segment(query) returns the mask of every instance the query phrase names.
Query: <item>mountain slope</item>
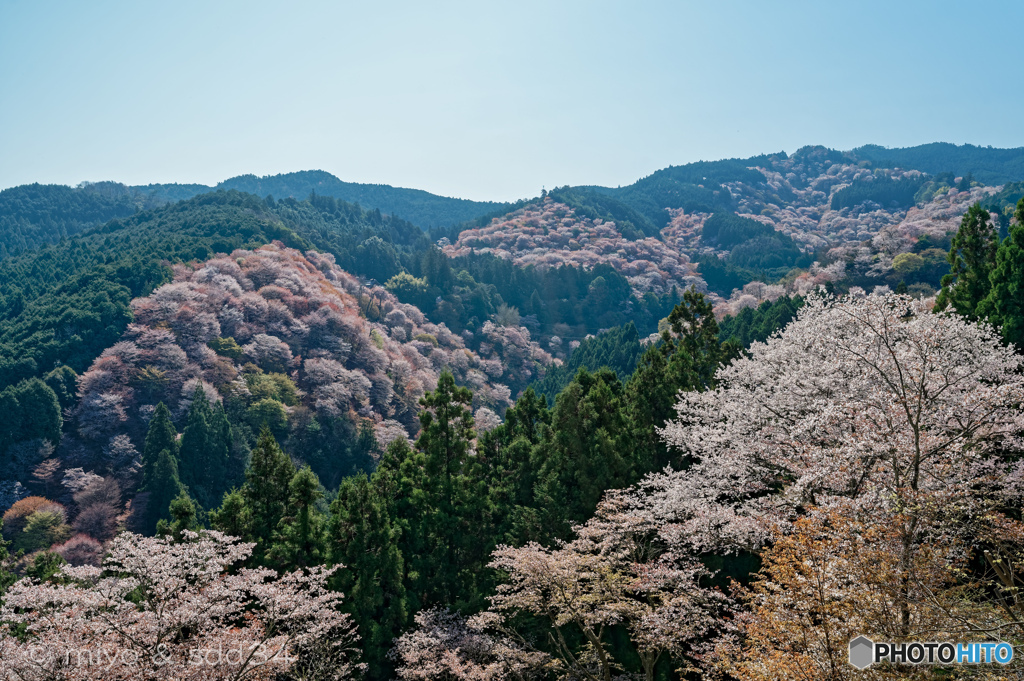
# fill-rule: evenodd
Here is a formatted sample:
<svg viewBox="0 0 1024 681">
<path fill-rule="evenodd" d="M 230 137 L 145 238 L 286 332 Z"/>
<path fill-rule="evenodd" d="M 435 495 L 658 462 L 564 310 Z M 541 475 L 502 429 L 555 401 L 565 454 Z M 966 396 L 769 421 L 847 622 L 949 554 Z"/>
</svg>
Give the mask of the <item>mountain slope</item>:
<svg viewBox="0 0 1024 681">
<path fill-rule="evenodd" d="M 376 209 L 385 214 L 397 216 L 426 230 L 435 227 L 444 227 L 467 221 L 500 208 L 505 204 L 490 202 L 481 202 L 438 196 L 422 190 L 393 187 L 389 185 L 345 182 L 323 170 L 311 170 L 261 177 L 249 174 L 228 179 L 214 186 L 172 184 L 139 186 L 133 188 L 164 201 L 178 200 L 214 190 L 236 190 L 262 197 L 270 195 L 278 199 L 289 197 L 304 200 L 314 193 L 357 204 L 368 210 Z"/>
<path fill-rule="evenodd" d="M 372 428 L 380 445 L 396 437 L 413 437 L 418 430 L 418 402 L 426 391 L 435 389 L 440 371 L 451 370 L 459 383 L 473 387 L 475 406 L 501 411 L 511 404 L 509 359 L 497 352 L 486 358 L 466 348 L 463 339 L 442 325 L 431 324 L 415 306 L 403 304 L 381 287 L 369 287 L 336 265 L 333 256 L 272 244 L 174 268 L 174 280 L 131 302 L 134 321 L 79 379 L 80 402 L 75 415 L 78 439 L 97 450 L 118 432 L 127 432 L 141 449 L 148 418 L 161 401 L 183 419 L 198 386 L 208 398 L 226 401 L 227 414 L 251 444 L 265 421 L 284 444 L 311 463 L 323 482 L 333 487 L 354 466 L 370 465 L 345 454 L 362 426 Z M 526 337 L 521 351 L 537 375 L 552 360 Z"/>
<path fill-rule="evenodd" d="M 241 247 L 257 247 L 275 239 L 294 247 L 307 248 L 311 245 L 292 231 L 257 198 L 236 193 L 220 193 L 137 214 L 56 244 L 0 261 L 0 386 L 48 371 L 57 364 L 66 364 L 80 372 L 106 347 L 113 343 L 131 320 L 129 304 L 133 297 L 145 295 L 172 275 L 166 264 L 210 257 L 214 252 L 228 252 Z"/>
<path fill-rule="evenodd" d="M 512 294 L 521 295 L 528 282 L 545 283 L 545 299 L 557 305 L 597 279 L 606 287 L 616 281 L 603 279 L 600 272 L 584 273 L 564 267 L 564 276 L 542 278 L 521 270 L 491 267 L 484 258 L 466 264 L 483 279 L 494 278 L 508 297 L 503 299 L 494 284 L 476 281 L 465 271 L 455 271 L 420 229 L 409 223 L 327 197 L 315 197 L 312 202 L 289 199 L 272 202 L 235 191 L 219 191 L 116 220 L 65 241 L 0 261 L 0 386 L 45 373 L 61 362 L 80 372 L 122 333 L 132 318 L 129 303 L 133 297 L 144 296 L 171 278 L 170 264 L 201 260 L 239 249 L 252 249 L 276 240 L 305 252 L 315 249 L 331 253 L 340 267 L 354 275 L 386 283 L 403 302 L 418 304 L 434 323 L 444 322 L 484 357 L 500 356 L 511 385 L 516 392 L 534 379 L 521 348 L 529 345 L 530 332 L 514 323 L 492 324 L 491 318 Z M 561 315 L 544 324 L 548 338 Z M 594 293 L 594 300 L 609 298 L 604 289 Z M 665 312 L 651 311 L 654 322 Z M 528 300 L 534 289 L 524 292 Z"/>
<path fill-rule="evenodd" d="M 876 145 L 866 145 L 852 150 L 852 154 L 859 159 L 869 161 L 880 166 L 899 166 L 910 169 L 916 169 L 931 174 L 950 172 L 959 177 L 973 174 L 975 180 L 988 185 L 997 185 L 1024 180 L 1024 148 L 999 149 L 968 144 L 958 145 L 939 142 L 904 148 L 887 148 Z"/>
<path fill-rule="evenodd" d="M 567 262 L 589 267 L 608 264 L 628 279 L 637 296 L 692 284 L 709 293 L 721 316 L 787 294 L 802 295 L 819 285 L 912 287 L 920 295 L 933 293 L 945 268 L 945 252 L 966 208 L 979 200 L 996 209 L 1004 223 L 1022 191 L 1022 184 L 988 185 L 948 170 L 931 174 L 893 162 L 890 167 L 861 158 L 856 153 L 806 146 L 790 156 L 784 153 L 667 168 L 619 189 L 597 187 L 561 188 L 544 197 L 520 203 L 508 211 L 449 231 L 448 255 L 493 254 L 524 266 L 551 267 Z M 1013 162 L 1023 151 L 941 146 L 903 150 L 918 165 L 947 163 L 962 170 L 966 164 L 992 176 L 1019 177 Z M 658 225 L 659 232 L 641 238 L 637 225 Z"/>
<path fill-rule="evenodd" d="M 146 197 L 122 185 L 110 182 L 91 184 L 84 184 L 76 188 L 60 185 L 24 185 L 0 191 L 0 259 L 20 253 L 76 234 L 88 228 L 116 218 L 127 217 L 148 205 Z"/>
</svg>

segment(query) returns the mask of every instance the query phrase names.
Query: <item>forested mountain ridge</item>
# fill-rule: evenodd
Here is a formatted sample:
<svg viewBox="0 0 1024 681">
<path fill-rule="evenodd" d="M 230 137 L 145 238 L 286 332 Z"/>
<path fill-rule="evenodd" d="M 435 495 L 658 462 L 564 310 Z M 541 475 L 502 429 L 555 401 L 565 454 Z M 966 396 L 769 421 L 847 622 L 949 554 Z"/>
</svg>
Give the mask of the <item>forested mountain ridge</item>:
<svg viewBox="0 0 1024 681">
<path fill-rule="evenodd" d="M 565 187 L 551 192 L 552 198 L 571 207 L 580 217 L 615 222 L 619 232 L 628 240 L 658 236 L 674 217 L 667 209 L 691 213 L 736 212 L 735 192 L 743 189 L 760 195 L 761 203 L 783 207 L 796 198 L 791 189 L 801 188 L 822 172 L 821 157 L 831 164 L 867 166 L 876 169 L 918 170 L 936 177 L 946 172 L 991 186 L 1024 180 L 1024 149 L 993 149 L 937 143 L 910 148 L 889 150 L 871 144 L 846 153 L 809 146 L 789 157 L 784 153 L 718 161 L 704 161 L 662 169 L 626 187 L 612 188 L 595 186 Z M 263 197 L 306 199 L 315 192 L 410 221 L 425 230 L 441 230 L 452 240 L 474 220 L 479 228 L 492 218 L 526 203 L 510 204 L 442 197 L 420 190 L 381 185 L 345 182 L 325 171 L 311 170 L 269 176 L 241 175 L 210 186 L 199 184 L 162 184 L 127 186 L 113 182 L 83 183 L 78 187 L 25 185 L 0 192 L 0 257 L 55 241 L 115 217 L 124 217 L 141 209 L 186 199 L 211 191 L 235 189 Z M 754 168 L 776 168 L 794 185 L 767 191 L 766 180 Z M 837 210 L 844 201 L 850 209 L 860 200 L 880 197 L 876 187 L 873 194 L 847 193 L 830 203 Z M 828 195 L 832 184 L 850 179 L 834 176 L 816 185 Z M 904 210 L 915 201 L 901 200 Z M 803 163 L 816 154 L 818 162 Z M 757 276 L 756 270 L 738 276 Z M 909 190 L 909 181 L 900 186 Z"/>
<path fill-rule="evenodd" d="M 650 334 L 678 300 L 670 295 L 635 297 L 626 279 L 605 264 L 587 270 L 569 266 L 541 269 L 519 267 L 490 255 L 447 259 L 417 226 L 320 195 L 309 201 L 270 201 L 233 191 L 206 194 L 117 220 L 64 241 L 0 261 L 0 386 L 44 374 L 60 362 L 82 372 L 93 358 L 122 333 L 130 317 L 129 301 L 166 281 L 171 274 L 165 263 L 202 260 L 240 248 L 254 248 L 274 240 L 304 251 L 315 248 L 333 254 L 344 270 L 382 284 L 403 302 L 419 306 L 430 320 L 466 337 L 474 351 L 489 341 L 483 327 L 496 315 L 503 314 L 499 329 L 528 328 L 533 339 L 558 356 L 567 357 L 572 345 L 591 333 L 634 321 L 643 334 Z M 517 344 L 514 332 L 506 341 Z"/>
<path fill-rule="evenodd" d="M 499 209 L 506 204 L 494 202 L 485 202 L 439 196 L 422 190 L 397 187 L 384 184 L 368 184 L 343 181 L 328 172 L 320 170 L 308 170 L 270 176 L 242 175 L 227 179 L 213 186 L 168 184 L 137 186 L 132 188 L 161 201 L 173 201 L 216 190 L 236 190 L 264 197 L 305 199 L 314 194 L 332 197 L 350 203 L 355 203 L 368 210 L 376 209 L 385 214 L 399 217 L 424 229 L 451 226 Z"/>
<path fill-rule="evenodd" d="M 521 265 L 568 262 L 609 265 L 628 278 L 637 295 L 668 292 L 673 287 L 695 285 L 709 295 L 721 317 L 785 294 L 802 296 L 819 285 L 908 287 L 920 294 L 934 293 L 945 270 L 945 252 L 966 208 L 980 201 L 993 209 L 1004 229 L 1024 187 L 1011 181 L 1022 176 L 1016 160 L 1024 159 L 1024 151 L 943 146 L 894 151 L 896 159 L 908 159 L 909 165 L 882 165 L 853 153 L 808 146 L 790 156 L 785 153 L 667 168 L 623 188 L 565 187 L 517 205 L 510 211 L 448 231 L 444 251 L 453 257 L 488 252 Z M 968 170 L 959 176 L 950 170 L 926 174 L 912 166 L 921 158 L 930 169 L 937 163 L 949 163 L 949 167 L 985 169 L 984 177 L 1006 179 L 1006 187 L 981 184 Z"/>
<path fill-rule="evenodd" d="M 128 300 L 162 280 L 160 261 L 199 259 L 276 239 L 305 250 L 314 247 L 333 253 L 344 270 L 384 283 L 401 301 L 418 305 L 434 323 L 444 322 L 453 332 L 476 334 L 500 308 L 518 316 L 535 341 L 562 359 L 587 335 L 634 321 L 641 336 L 648 336 L 690 285 L 707 292 L 720 317 L 786 295 L 803 295 L 818 285 L 907 287 L 921 295 L 934 292 L 946 267 L 945 254 L 961 214 L 976 201 L 993 210 L 1004 229 L 1024 186 L 1018 182 L 995 188 L 947 171 L 928 176 L 915 170 L 878 168 L 850 153 L 809 146 L 799 152 L 667 168 L 624 188 L 560 188 L 487 220 L 449 229 L 443 257 L 420 228 L 397 218 L 310 192 L 311 201 L 288 199 L 274 201 L 228 192 L 207 194 L 156 210 L 161 195 L 110 183 L 67 187 L 31 185 L 0 192 L 9 257 L 0 261 L 0 346 L 5 350 L 0 366 L 3 384 L 47 372 L 58 358 L 79 371 L 121 330 Z M 994 152 L 1004 167 L 1015 151 L 942 146 L 952 166 L 969 160 L 981 169 Z M 329 181 L 332 176 L 316 172 L 269 178 L 294 188 Z M 62 243 L 12 258 L 13 253 L 60 238 Z M 234 178 L 257 191 L 267 188 L 259 177 Z M 123 218 L 100 228 L 90 226 L 111 216 Z M 202 186 L 174 186 L 186 195 Z M 69 237 L 84 228 L 88 233 L 78 240 Z M 945 158 L 932 149 L 928 159 Z M 177 197 L 165 186 L 163 198 Z"/>
<path fill-rule="evenodd" d="M 906 148 L 888 148 L 875 145 L 867 145 L 853 149 L 852 154 L 859 159 L 871 161 L 878 166 L 897 166 L 915 169 L 931 174 L 951 172 L 958 176 L 973 175 L 979 182 L 989 185 L 999 185 L 1024 179 L 1024 148 L 1003 149 L 966 144 L 962 145 L 937 142 Z"/>
<path fill-rule="evenodd" d="M 153 199 L 122 185 L 111 182 L 85 183 L 75 188 L 59 185 L 24 185 L 0 191 L 0 259 L 75 235 L 85 229 L 116 218 L 127 217 L 144 208 L 155 204 Z"/>
<path fill-rule="evenodd" d="M 52 244 L 113 219 L 128 217 L 138 212 L 220 190 L 237 190 L 264 198 L 269 195 L 279 198 L 307 199 L 314 193 L 361 205 L 364 209 L 401 217 L 425 230 L 462 223 L 507 205 L 441 197 L 421 190 L 397 188 L 386 185 L 350 183 L 344 182 L 324 171 L 305 171 L 266 177 L 244 175 L 229 179 L 214 186 L 198 184 L 168 184 L 129 186 L 115 182 L 84 182 L 75 188 L 62 185 L 23 185 L 0 191 L 0 259 L 47 244 Z"/>
</svg>

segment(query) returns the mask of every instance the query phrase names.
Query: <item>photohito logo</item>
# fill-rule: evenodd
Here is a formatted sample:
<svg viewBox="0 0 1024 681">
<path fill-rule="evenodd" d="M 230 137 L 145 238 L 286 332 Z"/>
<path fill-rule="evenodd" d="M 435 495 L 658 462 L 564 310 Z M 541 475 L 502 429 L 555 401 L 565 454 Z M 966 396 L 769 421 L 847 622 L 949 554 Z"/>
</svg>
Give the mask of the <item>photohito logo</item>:
<svg viewBox="0 0 1024 681">
<path fill-rule="evenodd" d="M 939 642 L 910 642 L 902 643 L 874 642 L 864 636 L 859 636 L 849 642 L 849 664 L 860 670 L 881 662 L 916 664 L 976 664 L 997 663 L 1003 665 L 1009 664 L 1013 660 L 1014 651 L 1012 645 L 1006 642 L 979 642 L 965 643 Z"/>
</svg>

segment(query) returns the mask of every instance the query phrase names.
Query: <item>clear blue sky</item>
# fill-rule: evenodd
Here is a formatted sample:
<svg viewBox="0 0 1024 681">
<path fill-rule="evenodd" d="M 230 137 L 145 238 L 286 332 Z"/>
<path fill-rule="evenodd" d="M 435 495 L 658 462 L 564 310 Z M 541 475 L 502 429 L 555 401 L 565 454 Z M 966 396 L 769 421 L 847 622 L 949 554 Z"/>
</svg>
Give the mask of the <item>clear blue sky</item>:
<svg viewBox="0 0 1024 681">
<path fill-rule="evenodd" d="M 306 2 L 154 2 L 0 0 L 0 188 L 36 181 L 67 184 L 108 179 L 129 183 L 218 181 L 242 173 L 271 174 L 319 167 L 350 181 L 387 183 L 467 198 L 505 200 L 536 195 L 544 184 L 627 184 L 666 165 L 823 145 L 846 150 L 868 142 L 898 147 L 942 140 L 1005 147 L 1024 146 L 1024 87 L 1021 83 L 1023 2 L 824 1 L 820 2 L 597 2 Z"/>
</svg>

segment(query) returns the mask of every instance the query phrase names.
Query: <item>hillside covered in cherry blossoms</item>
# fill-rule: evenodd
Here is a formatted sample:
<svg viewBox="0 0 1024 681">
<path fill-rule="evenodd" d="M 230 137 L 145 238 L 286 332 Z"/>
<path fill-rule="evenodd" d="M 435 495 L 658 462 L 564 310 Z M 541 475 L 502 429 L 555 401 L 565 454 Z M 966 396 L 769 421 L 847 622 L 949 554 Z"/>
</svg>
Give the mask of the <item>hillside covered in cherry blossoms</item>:
<svg viewBox="0 0 1024 681">
<path fill-rule="evenodd" d="M 162 403 L 183 420 L 198 389 L 208 401 L 226 401 L 257 433 L 262 423 L 270 424 L 287 451 L 308 462 L 323 479 L 338 479 L 341 474 L 372 464 L 354 452 L 345 457 L 338 444 L 355 438 L 361 427 L 371 429 L 380 449 L 397 437 L 410 438 L 418 433 L 418 403 L 425 393 L 436 388 L 439 373 L 445 369 L 474 391 L 474 409 L 484 424 L 511 405 L 514 388 L 517 392 L 551 364 L 551 356 L 530 343 L 528 330 L 484 326 L 486 357 L 466 348 L 462 337 L 428 321 L 416 307 L 399 302 L 384 288 L 367 286 L 335 265 L 333 256 L 270 245 L 176 268 L 173 281 L 132 302 L 133 321 L 119 341 L 103 351 L 77 382 L 79 402 L 74 418 L 81 447 L 101 448 L 119 434 L 127 434 L 140 450 L 156 405 Z"/>
<path fill-rule="evenodd" d="M 992 201 L 1006 185 L 989 185 L 950 173 L 928 174 L 914 168 L 890 167 L 820 147 L 807 147 L 791 155 L 781 154 L 729 162 L 734 168 L 712 179 L 692 177 L 690 185 L 709 196 L 688 197 L 659 189 L 659 175 L 672 176 L 672 167 L 620 190 L 590 189 L 630 205 L 646 206 L 653 225 L 661 227 L 653 234 L 636 234 L 632 224 L 622 231 L 613 216 L 597 217 L 592 206 L 581 207 L 579 193 L 558 190 L 490 220 L 487 224 L 462 231 L 442 248 L 451 257 L 490 253 L 522 266 L 551 267 L 566 263 L 587 267 L 608 263 L 627 278 L 637 295 L 696 287 L 713 299 L 720 316 L 784 295 L 803 295 L 826 282 L 895 288 L 901 281 L 927 296 L 937 290 L 950 240 L 968 206 L 989 201 L 1005 222 L 1016 187 L 1008 187 L 1009 200 Z M 704 225 L 712 218 L 734 222 L 723 239 L 716 223 L 709 231 Z M 646 191 L 642 204 L 636 197 Z"/>
</svg>

